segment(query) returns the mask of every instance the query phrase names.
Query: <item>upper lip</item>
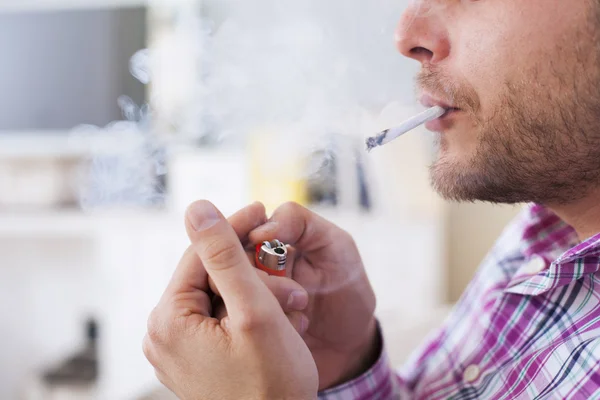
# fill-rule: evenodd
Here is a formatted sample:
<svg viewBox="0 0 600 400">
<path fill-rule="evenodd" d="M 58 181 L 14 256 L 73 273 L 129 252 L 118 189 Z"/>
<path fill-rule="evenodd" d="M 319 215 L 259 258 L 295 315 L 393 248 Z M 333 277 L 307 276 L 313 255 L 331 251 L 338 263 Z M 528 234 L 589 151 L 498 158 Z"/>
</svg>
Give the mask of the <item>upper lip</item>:
<svg viewBox="0 0 600 400">
<path fill-rule="evenodd" d="M 431 107 L 438 106 L 443 108 L 447 110 L 452 109 L 458 109 L 458 107 L 456 107 L 449 102 L 436 98 L 431 95 L 427 94 L 423 94 L 421 97 L 420 102 L 423 106 L 427 107 Z"/>
</svg>

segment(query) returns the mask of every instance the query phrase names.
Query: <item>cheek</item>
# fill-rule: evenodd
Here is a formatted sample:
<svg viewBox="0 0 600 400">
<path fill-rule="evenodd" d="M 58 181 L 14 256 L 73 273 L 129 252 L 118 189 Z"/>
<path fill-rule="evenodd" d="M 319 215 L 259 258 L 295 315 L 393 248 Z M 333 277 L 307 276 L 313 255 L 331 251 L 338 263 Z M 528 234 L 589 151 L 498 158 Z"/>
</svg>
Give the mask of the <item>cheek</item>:
<svg viewBox="0 0 600 400">
<path fill-rule="evenodd" d="M 495 109 L 507 80 L 507 75 L 511 74 L 511 65 L 514 65 L 514 55 L 498 30 L 502 27 L 497 26 L 492 29 L 484 27 L 494 21 L 480 20 L 481 24 L 471 24 L 463 29 L 454 49 L 453 59 L 453 65 L 461 75 L 460 79 L 472 87 L 477 95 L 480 105 L 479 113 L 482 118 L 492 113 Z"/>
<path fill-rule="evenodd" d="M 586 11 L 583 2 L 567 2 L 560 0 L 505 0 L 497 2 L 479 2 L 465 8 L 458 24 L 459 28 L 453 32 L 452 65 L 477 92 L 481 106 L 482 117 L 493 115 L 506 96 L 512 94 L 507 92 L 510 85 L 520 86 L 550 82 L 552 71 L 549 65 L 558 63 L 557 54 L 567 57 L 565 51 L 573 47 L 572 42 L 577 36 L 578 28 L 587 23 Z"/>
</svg>

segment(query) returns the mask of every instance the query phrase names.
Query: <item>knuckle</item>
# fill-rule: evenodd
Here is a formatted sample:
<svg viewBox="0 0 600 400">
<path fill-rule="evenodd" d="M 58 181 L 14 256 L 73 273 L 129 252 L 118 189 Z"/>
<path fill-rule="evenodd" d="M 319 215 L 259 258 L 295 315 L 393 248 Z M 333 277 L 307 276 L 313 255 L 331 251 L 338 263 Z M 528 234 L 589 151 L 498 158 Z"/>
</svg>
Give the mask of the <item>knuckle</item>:
<svg viewBox="0 0 600 400">
<path fill-rule="evenodd" d="M 216 240 L 206 246 L 204 253 L 204 261 L 220 269 L 226 269 L 235 266 L 238 261 L 239 263 L 239 255 L 238 248 L 234 245 L 221 240 Z"/>
<path fill-rule="evenodd" d="M 155 366 L 156 362 L 156 360 L 152 344 L 150 340 L 148 335 L 146 335 L 143 340 L 142 345 L 142 349 L 145 356 L 148 361 L 154 366 Z"/>
<path fill-rule="evenodd" d="M 262 220 L 266 218 L 266 209 L 263 203 L 259 202 L 255 202 L 246 208 L 247 212 L 249 212 L 250 216 L 254 217 L 256 221 Z"/>
<path fill-rule="evenodd" d="M 356 243 L 353 236 L 347 231 L 343 229 L 338 227 L 337 229 L 339 229 L 340 237 L 341 242 L 348 246 L 349 246 L 353 249 L 356 249 L 357 247 Z"/>
<path fill-rule="evenodd" d="M 257 312 L 255 310 L 251 312 L 247 312 L 243 313 L 237 321 L 237 328 L 243 333 L 250 333 L 259 331 L 269 328 L 271 318 L 265 313 Z"/>
<path fill-rule="evenodd" d="M 155 375 L 158 381 L 163 385 L 168 388 L 169 388 L 168 384 L 168 380 L 167 380 L 165 375 L 160 371 L 156 369 L 155 370 Z"/>
<path fill-rule="evenodd" d="M 283 204 L 279 207 L 277 211 L 280 213 L 285 214 L 295 214 L 303 210 L 303 208 L 299 203 L 291 201 L 290 201 Z"/>
<path fill-rule="evenodd" d="M 160 345 L 167 343 L 168 335 L 167 328 L 160 317 L 157 309 L 154 309 L 150 315 L 148 319 L 147 326 L 147 338 L 151 344 Z"/>
</svg>

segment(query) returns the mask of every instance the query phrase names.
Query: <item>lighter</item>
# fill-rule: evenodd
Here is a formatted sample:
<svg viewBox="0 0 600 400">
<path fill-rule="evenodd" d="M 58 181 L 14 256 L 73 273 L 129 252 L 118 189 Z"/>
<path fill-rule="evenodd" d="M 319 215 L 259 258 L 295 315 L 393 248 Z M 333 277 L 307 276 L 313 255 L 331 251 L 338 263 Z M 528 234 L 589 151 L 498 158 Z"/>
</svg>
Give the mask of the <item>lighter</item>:
<svg viewBox="0 0 600 400">
<path fill-rule="evenodd" d="M 286 273 L 287 249 L 285 245 L 278 240 L 271 241 L 266 241 L 256 246 L 256 254 L 255 259 L 257 268 L 271 275 L 285 277 Z"/>
</svg>

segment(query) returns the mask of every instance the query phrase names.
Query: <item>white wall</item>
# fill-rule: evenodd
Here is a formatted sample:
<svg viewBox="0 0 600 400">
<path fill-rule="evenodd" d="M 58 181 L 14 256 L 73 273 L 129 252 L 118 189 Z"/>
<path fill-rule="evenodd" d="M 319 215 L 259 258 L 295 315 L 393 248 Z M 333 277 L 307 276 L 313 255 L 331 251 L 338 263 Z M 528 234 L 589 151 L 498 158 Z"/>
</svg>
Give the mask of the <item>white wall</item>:
<svg viewBox="0 0 600 400">
<path fill-rule="evenodd" d="M 145 332 L 147 316 L 158 301 L 187 243 L 180 215 L 127 212 L 97 216 L 45 214 L 9 217 L 0 215 L 0 400 L 16 400 L 29 384 L 33 375 L 80 350 L 85 341 L 84 323 L 88 317 L 94 317 L 99 322 L 99 378 L 97 389 L 99 399 L 132 400 L 147 389 L 148 385 L 157 383 L 153 370 L 143 355 L 141 344 Z M 11 225 L 18 225 L 19 233 L 9 233 Z"/>
<path fill-rule="evenodd" d="M 10 400 L 17 398 L 17 391 L 27 375 L 50 362 L 54 362 L 77 348 L 84 340 L 84 320 L 93 307 L 90 289 L 94 286 L 91 280 L 94 270 L 92 245 L 85 237 L 56 238 L 33 235 L 34 236 L 14 237 L 0 236 L 0 398 Z"/>
<path fill-rule="evenodd" d="M 472 278 L 483 259 L 508 223 L 515 217 L 523 206 L 495 205 L 484 203 L 476 203 L 474 204 L 453 204 L 448 207 L 447 216 L 447 232 L 446 230 L 449 286 L 449 301 L 457 301 Z"/>
</svg>

